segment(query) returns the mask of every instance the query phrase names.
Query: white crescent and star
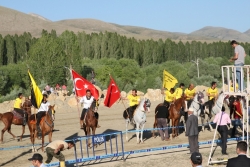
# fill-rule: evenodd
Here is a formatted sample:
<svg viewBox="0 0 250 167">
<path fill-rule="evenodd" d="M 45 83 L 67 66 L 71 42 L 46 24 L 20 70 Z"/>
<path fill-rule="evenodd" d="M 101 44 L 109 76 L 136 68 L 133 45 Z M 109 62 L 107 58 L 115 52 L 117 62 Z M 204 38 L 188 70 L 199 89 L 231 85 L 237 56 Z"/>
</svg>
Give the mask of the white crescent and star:
<svg viewBox="0 0 250 167">
<path fill-rule="evenodd" d="M 110 85 L 113 86 L 116 88 L 116 91 L 112 93 L 117 93 L 118 91 L 115 84 L 113 83 Z"/>
<path fill-rule="evenodd" d="M 77 81 L 82 81 L 82 83 L 84 83 L 84 81 L 80 78 L 76 78 L 74 79 L 75 85 L 75 89 L 77 90 L 81 90 L 83 88 L 78 88 L 77 85 Z M 86 84 L 83 85 L 84 86 L 84 89 L 88 89 L 88 85 Z M 82 84 L 79 84 L 81 85 L 82 85 Z"/>
</svg>

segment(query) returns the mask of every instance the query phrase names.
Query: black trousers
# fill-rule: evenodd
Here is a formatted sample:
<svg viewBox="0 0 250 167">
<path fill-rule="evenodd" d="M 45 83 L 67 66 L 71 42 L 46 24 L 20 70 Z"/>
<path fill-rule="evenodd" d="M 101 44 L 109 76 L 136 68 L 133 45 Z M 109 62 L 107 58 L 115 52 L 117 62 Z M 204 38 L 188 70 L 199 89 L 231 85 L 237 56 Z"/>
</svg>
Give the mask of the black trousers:
<svg viewBox="0 0 250 167">
<path fill-rule="evenodd" d="M 36 114 L 37 120 L 37 126 L 39 126 L 42 116 L 46 114 L 46 111 L 40 111 Z"/>
<path fill-rule="evenodd" d="M 81 115 L 80 120 L 83 120 L 88 109 L 83 108 Z M 99 120 L 99 114 L 96 112 L 94 112 L 94 114 L 97 120 L 98 118 Z"/>
<path fill-rule="evenodd" d="M 228 129 L 226 125 L 219 125 L 217 131 L 220 133 L 221 137 L 222 150 L 222 154 L 225 154 L 226 153 L 227 145 L 227 139 Z"/>
<path fill-rule="evenodd" d="M 133 118 L 133 114 L 135 110 L 138 105 L 133 105 L 135 106 L 131 106 L 128 108 L 129 112 L 129 116 L 130 120 Z"/>
</svg>

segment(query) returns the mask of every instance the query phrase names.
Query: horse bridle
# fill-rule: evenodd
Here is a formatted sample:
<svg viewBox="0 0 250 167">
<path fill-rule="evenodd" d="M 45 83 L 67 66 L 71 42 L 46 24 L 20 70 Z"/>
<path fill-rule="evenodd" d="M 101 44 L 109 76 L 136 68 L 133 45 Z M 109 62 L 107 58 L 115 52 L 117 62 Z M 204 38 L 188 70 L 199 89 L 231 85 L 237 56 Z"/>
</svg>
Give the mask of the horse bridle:
<svg viewBox="0 0 250 167">
<path fill-rule="evenodd" d="M 46 113 L 47 114 L 49 114 L 50 120 L 52 123 L 50 125 L 46 119 L 46 116 L 45 119 L 45 123 L 51 128 L 53 128 L 54 124 L 53 122 L 54 122 L 52 118 L 52 112 L 50 108 Z M 47 112 L 51 111 L 51 114 Z"/>
</svg>

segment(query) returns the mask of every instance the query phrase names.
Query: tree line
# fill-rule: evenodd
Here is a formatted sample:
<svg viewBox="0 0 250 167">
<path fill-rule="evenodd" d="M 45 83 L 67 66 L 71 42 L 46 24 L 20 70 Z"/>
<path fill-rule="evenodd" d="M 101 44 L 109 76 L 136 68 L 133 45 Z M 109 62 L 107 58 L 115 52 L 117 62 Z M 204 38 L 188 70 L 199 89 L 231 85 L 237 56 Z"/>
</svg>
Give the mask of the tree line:
<svg viewBox="0 0 250 167">
<path fill-rule="evenodd" d="M 183 82 L 187 85 L 191 82 L 195 84 L 209 86 L 209 83 L 213 80 L 220 82 L 221 80 L 220 66 L 230 64 L 229 59 L 234 53 L 234 49 L 230 45 L 230 41 L 226 42 L 219 41 L 210 43 L 197 41 L 187 42 L 180 41 L 176 43 L 170 39 L 164 40 L 160 39 L 156 41 L 151 39 L 145 40 L 140 40 L 133 38 L 129 38 L 112 32 L 96 33 L 87 34 L 84 32 L 75 33 L 70 31 L 65 31 L 59 36 L 54 29 L 50 32 L 43 30 L 39 38 L 32 37 L 30 33 L 24 33 L 21 35 L 13 35 L 0 36 L 0 90 L 1 98 L 10 98 L 19 91 L 27 93 L 30 88 L 30 82 L 27 73 L 28 68 L 38 84 L 42 87 L 46 84 L 55 85 L 56 83 L 69 85 L 69 88 L 73 86 L 70 78 L 70 74 L 66 67 L 70 66 L 84 77 L 90 80 L 90 74 L 92 70 L 96 72 L 96 85 L 103 89 L 107 88 L 109 80 L 108 74 L 111 74 L 116 81 L 120 89 L 127 91 L 134 88 L 145 92 L 147 88 L 161 88 L 162 82 L 162 73 L 163 69 L 167 70 L 181 82 Z M 247 54 L 250 55 L 250 43 L 240 43 L 244 48 Z M 197 71 L 196 64 L 192 63 L 199 58 L 200 78 L 197 78 Z M 249 62 L 248 56 L 245 64 Z"/>
</svg>

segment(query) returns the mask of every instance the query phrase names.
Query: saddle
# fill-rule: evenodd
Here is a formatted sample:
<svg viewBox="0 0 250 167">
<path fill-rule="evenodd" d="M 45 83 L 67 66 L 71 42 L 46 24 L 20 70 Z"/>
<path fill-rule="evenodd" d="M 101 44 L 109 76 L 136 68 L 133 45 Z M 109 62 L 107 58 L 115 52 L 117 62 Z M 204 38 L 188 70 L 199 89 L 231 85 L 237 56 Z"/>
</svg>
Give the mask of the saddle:
<svg viewBox="0 0 250 167">
<path fill-rule="evenodd" d="M 14 119 L 23 119 L 23 114 L 22 114 L 15 110 L 12 111 L 12 112 L 14 116 Z"/>
</svg>

